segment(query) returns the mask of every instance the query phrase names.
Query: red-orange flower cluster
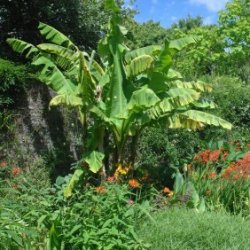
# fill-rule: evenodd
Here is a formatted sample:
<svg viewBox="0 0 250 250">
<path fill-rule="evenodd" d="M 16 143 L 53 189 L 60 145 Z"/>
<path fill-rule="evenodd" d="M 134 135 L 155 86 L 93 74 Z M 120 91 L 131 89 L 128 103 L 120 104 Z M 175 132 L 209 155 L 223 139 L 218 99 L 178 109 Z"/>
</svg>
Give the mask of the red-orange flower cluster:
<svg viewBox="0 0 250 250">
<path fill-rule="evenodd" d="M 12 168 L 11 173 L 14 175 L 12 176 L 16 176 L 20 174 L 21 174 L 22 170 L 20 167 L 16 167 Z"/>
<path fill-rule="evenodd" d="M 225 179 L 232 179 L 236 180 L 241 179 L 246 179 L 250 177 L 250 153 L 247 153 L 244 157 L 236 162 L 231 164 L 224 172 L 222 176 Z"/>
<path fill-rule="evenodd" d="M 130 179 L 128 182 L 129 186 L 133 188 L 139 188 L 140 186 L 140 184 L 137 179 Z"/>
<path fill-rule="evenodd" d="M 226 152 L 223 153 L 223 151 L 223 149 L 213 150 L 208 150 L 208 149 L 199 153 L 194 157 L 194 161 L 201 162 L 199 163 L 207 164 L 209 163 L 218 161 L 221 155 L 222 152 L 223 154 L 222 156 L 223 160 L 225 160 L 228 155 L 228 153 Z"/>
</svg>

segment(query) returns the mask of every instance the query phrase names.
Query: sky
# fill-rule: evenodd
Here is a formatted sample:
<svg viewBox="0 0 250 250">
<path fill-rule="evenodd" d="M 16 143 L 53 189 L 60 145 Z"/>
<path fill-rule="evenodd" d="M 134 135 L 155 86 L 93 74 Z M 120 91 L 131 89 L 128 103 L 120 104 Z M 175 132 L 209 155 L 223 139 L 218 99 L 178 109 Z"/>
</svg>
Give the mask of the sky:
<svg viewBox="0 0 250 250">
<path fill-rule="evenodd" d="M 144 22 L 150 20 L 159 21 L 163 27 L 170 27 L 172 23 L 178 21 L 178 19 L 186 17 L 189 15 L 194 16 L 202 16 L 203 18 L 204 24 L 211 24 L 216 23 L 218 16 L 218 11 L 222 10 L 225 6 L 225 5 L 228 0 L 136 0 L 134 7 L 140 12 L 135 19 L 139 22 Z"/>
</svg>

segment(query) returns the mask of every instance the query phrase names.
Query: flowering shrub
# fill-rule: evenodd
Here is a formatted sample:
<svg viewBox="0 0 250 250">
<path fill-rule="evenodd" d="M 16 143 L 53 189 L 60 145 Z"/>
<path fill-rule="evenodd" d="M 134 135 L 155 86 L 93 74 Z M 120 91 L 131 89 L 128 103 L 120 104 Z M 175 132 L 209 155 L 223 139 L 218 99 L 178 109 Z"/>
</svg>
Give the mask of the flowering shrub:
<svg viewBox="0 0 250 250">
<path fill-rule="evenodd" d="M 62 194 L 63 192 L 61 185 L 57 187 L 57 191 L 53 203 L 56 204 L 44 217 L 42 224 L 47 230 L 51 249 L 61 249 L 64 245 L 66 249 L 148 249 L 146 245 L 139 239 L 135 231 L 135 227 L 138 222 L 137 220 L 143 216 L 145 211 L 149 210 L 148 203 L 139 204 L 136 200 L 134 193 L 130 192 L 129 186 L 125 184 L 111 183 L 107 181 L 96 187 L 90 186 L 83 186 L 81 191 L 75 191 L 69 199 L 64 199 Z"/>
<path fill-rule="evenodd" d="M 249 203 L 250 197 L 250 184 L 249 180 L 250 174 L 250 153 L 242 153 L 238 147 L 233 153 L 233 155 L 236 151 L 238 156 L 244 155 L 243 157 L 234 159 L 229 151 L 222 148 L 215 150 L 206 150 L 199 153 L 195 156 L 192 163 L 188 165 L 188 174 L 189 178 L 194 184 L 200 196 L 206 197 L 207 203 L 211 209 L 217 209 L 223 207 L 229 211 L 236 213 L 243 213 L 248 215 L 250 211 L 250 207 Z"/>
</svg>

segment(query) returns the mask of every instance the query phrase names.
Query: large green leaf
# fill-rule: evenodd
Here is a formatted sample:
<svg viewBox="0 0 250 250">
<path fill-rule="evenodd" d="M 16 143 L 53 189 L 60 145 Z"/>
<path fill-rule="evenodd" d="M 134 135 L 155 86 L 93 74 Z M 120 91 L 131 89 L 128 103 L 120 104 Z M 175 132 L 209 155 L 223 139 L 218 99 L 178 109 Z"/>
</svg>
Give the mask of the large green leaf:
<svg viewBox="0 0 250 250">
<path fill-rule="evenodd" d="M 164 47 L 163 47 L 159 56 L 155 64 L 154 71 L 158 72 L 167 73 L 172 64 L 173 60 L 171 53 L 171 50 L 169 48 L 169 43 L 170 42 L 166 41 Z"/>
<path fill-rule="evenodd" d="M 125 59 L 126 63 L 129 63 L 134 59 L 140 56 L 147 55 L 153 56 L 158 53 L 159 53 L 162 47 L 158 45 L 153 45 L 145 47 L 144 47 L 130 51 L 128 51 L 125 55 Z"/>
<path fill-rule="evenodd" d="M 79 54 L 74 51 L 70 49 L 63 47 L 62 46 L 48 43 L 42 43 L 44 44 L 40 44 L 37 46 L 40 50 L 53 55 L 55 59 L 55 61 L 57 65 L 65 70 L 66 70 L 72 67 L 77 62 L 79 57 L 78 55 Z"/>
<path fill-rule="evenodd" d="M 58 95 L 53 98 L 52 99 L 49 105 L 52 106 L 64 105 L 74 107 L 79 107 L 83 106 L 83 103 L 81 98 L 80 98 L 75 95 L 71 94 L 65 94 L 63 95 Z"/>
<path fill-rule="evenodd" d="M 208 109 L 213 109 L 217 107 L 217 106 L 214 102 L 210 101 L 199 101 L 191 103 L 197 108 Z"/>
<path fill-rule="evenodd" d="M 109 117 L 116 117 L 120 114 L 124 112 L 127 104 L 127 100 L 125 96 L 126 84 L 126 76 L 123 63 L 123 54 L 125 53 L 126 49 L 123 43 L 124 41 L 124 31 L 121 27 L 122 20 L 121 19 L 120 11 L 116 10 L 117 4 L 115 0 L 106 1 L 106 4 L 111 11 L 112 15 L 111 19 L 109 23 L 109 31 L 106 37 L 100 45 L 102 44 L 102 55 L 110 61 L 105 64 L 109 66 L 108 71 L 110 74 L 110 81 L 106 88 L 105 100 L 107 109 L 107 113 Z"/>
<path fill-rule="evenodd" d="M 176 114 L 172 116 L 167 118 L 167 123 L 169 128 L 185 128 L 195 130 L 203 128 L 206 125 L 220 126 L 226 129 L 230 129 L 232 128 L 232 124 L 214 115 L 205 112 L 194 110 L 189 110 L 182 113 Z"/>
<path fill-rule="evenodd" d="M 108 98 L 107 101 L 108 112 L 110 117 L 114 117 L 124 112 L 125 109 L 127 104 L 127 100 L 125 96 L 123 88 L 125 84 L 125 80 L 126 80 L 125 74 L 121 60 L 121 56 L 119 51 L 117 47 L 113 49 L 113 65 L 111 73 L 110 85 Z"/>
<path fill-rule="evenodd" d="M 172 97 L 162 99 L 162 100 L 153 107 L 149 109 L 144 112 L 144 117 L 147 116 L 149 120 L 156 120 L 162 117 L 166 117 L 166 115 L 170 115 L 170 111 L 172 113 L 174 110 L 179 111 L 177 110 L 199 99 L 199 95 L 198 94 L 194 94 L 193 96 L 188 92 L 184 92 L 180 94 L 182 95 L 176 95 Z"/>
<path fill-rule="evenodd" d="M 18 39 L 10 38 L 8 40 L 7 38 L 7 43 L 11 46 L 14 51 L 18 53 L 23 54 L 26 58 L 31 59 L 39 53 L 39 51 L 35 46 L 31 44 Z"/>
<path fill-rule="evenodd" d="M 185 82 L 179 81 L 181 80 L 175 80 L 177 81 L 173 81 L 168 84 L 169 86 L 179 88 L 188 88 L 196 90 L 202 92 L 211 92 L 212 90 L 212 86 L 201 81 Z"/>
<path fill-rule="evenodd" d="M 83 104 L 85 107 L 89 107 L 94 103 L 95 99 L 95 84 L 90 72 L 87 64 L 83 54 L 84 53 L 80 52 L 80 63 L 79 80 L 79 84 L 78 89 L 83 102 Z"/>
<path fill-rule="evenodd" d="M 70 60 L 74 61 L 78 59 L 78 53 L 68 48 L 66 48 L 62 46 L 54 44 L 48 43 L 43 43 L 36 46 L 39 48 L 39 49 L 48 53 L 54 54 L 62 57 L 68 60 Z"/>
<path fill-rule="evenodd" d="M 165 117 L 167 118 L 162 120 L 163 124 L 165 124 L 168 128 L 177 129 L 183 128 L 186 129 L 190 129 L 195 130 L 200 129 L 204 127 L 204 124 L 198 121 L 193 120 L 189 119 L 186 117 L 184 117 L 179 114 L 174 114 L 174 115 L 167 117 Z"/>
<path fill-rule="evenodd" d="M 169 42 L 169 50 L 170 48 L 172 52 L 173 50 L 177 52 L 178 52 L 190 45 L 197 43 L 197 42 L 199 39 L 198 37 L 194 36 L 186 36 L 184 37 L 179 39 L 173 40 Z"/>
<path fill-rule="evenodd" d="M 126 72 L 128 77 L 133 77 L 138 75 L 151 68 L 152 64 L 154 60 L 151 56 L 147 55 L 144 55 L 137 57 L 131 61 L 127 66 L 126 64 Z"/>
<path fill-rule="evenodd" d="M 68 184 L 67 185 L 64 190 L 64 196 L 66 197 L 70 197 L 72 194 L 72 192 L 75 186 L 79 181 L 84 172 L 84 170 L 82 169 L 76 169 Z"/>
<path fill-rule="evenodd" d="M 181 114 L 181 116 L 185 116 L 185 117 L 191 120 L 200 122 L 204 124 L 212 125 L 216 126 L 220 126 L 226 129 L 232 129 L 232 124 L 223 119 L 211 114 L 205 112 L 194 110 L 189 110 Z"/>
<path fill-rule="evenodd" d="M 61 95 L 66 94 L 74 94 L 76 90 L 76 86 L 68 79 L 63 74 L 51 60 L 43 56 L 40 56 L 32 62 L 32 65 L 39 67 L 40 72 L 39 70 L 38 79 L 45 83 L 50 87 L 56 92 Z"/>
<path fill-rule="evenodd" d="M 130 100 L 128 104 L 128 109 L 131 109 L 132 111 L 137 110 L 141 110 L 149 108 L 155 105 L 160 101 L 160 99 L 151 89 L 144 87 L 144 88 L 134 91 Z"/>
<path fill-rule="evenodd" d="M 154 92 L 158 94 L 159 93 L 165 93 L 169 88 L 168 84 L 166 82 L 166 76 L 160 72 L 151 72 L 149 76 L 149 81 L 147 83 L 148 87 L 154 91 Z"/>
<path fill-rule="evenodd" d="M 91 74 L 95 79 L 98 85 L 99 85 L 99 83 L 102 87 L 102 83 L 100 84 L 100 83 L 102 80 L 105 74 L 105 72 L 103 68 L 102 68 L 100 64 L 95 61 L 94 60 L 90 66 L 92 67 L 90 68 Z"/>
<path fill-rule="evenodd" d="M 183 78 L 181 74 L 177 71 L 174 70 L 170 68 L 168 71 L 167 76 L 167 80 L 169 81 L 178 80 Z"/>
<path fill-rule="evenodd" d="M 170 97 L 174 98 L 179 97 L 182 97 L 180 98 L 175 100 L 179 100 L 179 105 L 181 106 L 186 105 L 199 99 L 200 97 L 200 93 L 192 89 L 180 88 L 172 88 L 166 92 Z"/>
<path fill-rule="evenodd" d="M 67 48 L 75 49 L 76 47 L 70 39 L 56 29 L 51 26 L 48 25 L 44 23 L 40 22 L 38 28 L 42 36 L 43 36 L 49 41 L 58 45 L 60 45 Z"/>
<path fill-rule="evenodd" d="M 100 152 L 96 151 L 92 151 L 91 153 L 87 154 L 84 158 L 84 160 L 88 163 L 90 171 L 94 172 L 92 173 L 97 173 L 101 168 L 103 163 L 102 162 L 104 158 L 104 154 Z"/>
</svg>

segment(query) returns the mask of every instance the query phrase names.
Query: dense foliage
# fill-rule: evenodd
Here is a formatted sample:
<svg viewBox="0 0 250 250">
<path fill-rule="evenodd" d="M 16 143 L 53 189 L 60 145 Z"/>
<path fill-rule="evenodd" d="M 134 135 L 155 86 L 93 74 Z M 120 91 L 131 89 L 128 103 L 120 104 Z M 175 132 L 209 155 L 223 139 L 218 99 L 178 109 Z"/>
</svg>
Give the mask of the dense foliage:
<svg viewBox="0 0 250 250">
<path fill-rule="evenodd" d="M 0 39 L 0 138 L 2 142 L 0 146 L 0 249 L 166 249 L 248 249 L 249 244 L 250 184 L 250 98 L 249 35 L 250 25 L 248 0 L 231 0 L 219 14 L 218 24 L 204 25 L 201 17 L 189 17 L 179 20 L 168 29 L 152 21 L 137 23 L 133 17 L 137 11 L 130 7 L 137 1 L 109 0 L 39 1 L 11 0 L 0 2 L 0 28 L 2 32 Z M 57 138 L 53 149 L 37 155 L 22 152 L 18 126 L 18 105 L 25 97 L 22 92 L 31 89 L 31 81 L 36 88 L 43 82 L 46 95 L 46 107 L 42 114 L 52 116 L 65 115 L 64 124 L 55 127 Z M 70 168 L 68 159 L 73 157 L 66 150 L 66 140 L 58 138 L 74 130 L 77 147 L 74 158 L 78 160 Z M 33 141 L 39 128 L 31 129 L 27 123 Z M 22 56 L 17 56 L 7 47 L 7 43 Z M 33 105 L 41 96 L 31 96 Z M 61 168 L 56 172 L 54 168 L 58 161 Z M 53 106 L 65 106 L 49 110 Z"/>
</svg>

